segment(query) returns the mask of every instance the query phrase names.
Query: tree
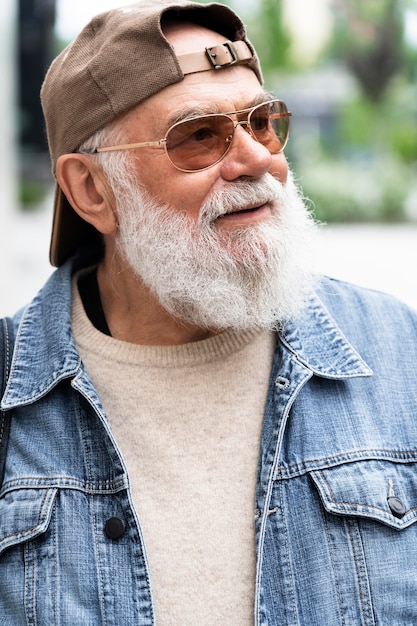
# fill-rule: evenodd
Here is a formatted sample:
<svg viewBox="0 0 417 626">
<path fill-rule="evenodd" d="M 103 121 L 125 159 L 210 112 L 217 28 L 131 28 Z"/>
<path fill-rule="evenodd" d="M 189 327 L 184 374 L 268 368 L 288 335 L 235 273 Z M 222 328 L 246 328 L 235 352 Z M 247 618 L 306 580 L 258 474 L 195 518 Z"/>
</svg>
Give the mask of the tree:
<svg viewBox="0 0 417 626">
<path fill-rule="evenodd" d="M 246 7 L 247 15 L 245 13 L 245 7 L 237 0 L 223 0 L 224 3 L 229 5 L 232 9 L 236 10 L 248 25 L 248 32 L 260 58 L 263 72 L 266 76 L 271 74 L 278 69 L 286 68 L 289 63 L 289 52 L 291 41 L 290 35 L 284 24 L 283 19 L 282 0 L 258 0 L 250 10 Z M 211 0 L 203 0 L 207 2 Z"/>
<path fill-rule="evenodd" d="M 290 36 L 283 22 L 282 15 L 282 0 L 260 0 L 256 22 L 252 25 L 256 38 L 255 44 L 261 59 L 264 73 L 268 74 L 279 68 L 283 68 L 287 66 L 289 61 L 289 50 L 291 42 Z"/>
<path fill-rule="evenodd" d="M 367 99 L 374 103 L 381 101 L 393 77 L 402 69 L 404 64 L 403 43 L 403 15 L 401 4 L 398 0 L 338 0 L 336 5 L 339 15 L 338 26 L 336 30 L 336 46 L 352 72 L 358 81 Z"/>
</svg>

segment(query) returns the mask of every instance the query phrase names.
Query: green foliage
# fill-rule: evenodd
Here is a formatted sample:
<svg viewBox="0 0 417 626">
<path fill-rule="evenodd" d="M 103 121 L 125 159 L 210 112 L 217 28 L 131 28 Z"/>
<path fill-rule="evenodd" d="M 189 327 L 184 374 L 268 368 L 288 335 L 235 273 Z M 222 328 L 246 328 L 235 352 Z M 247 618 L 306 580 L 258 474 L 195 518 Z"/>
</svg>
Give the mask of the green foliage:
<svg viewBox="0 0 417 626">
<path fill-rule="evenodd" d="M 18 192 L 19 197 L 18 198 L 19 206 L 25 210 L 31 210 L 38 207 L 41 202 L 45 199 L 49 189 L 49 185 L 43 182 L 26 179 L 22 179 L 20 182 Z"/>
<path fill-rule="evenodd" d="M 417 152 L 417 51 L 408 46 L 403 36 L 403 11 L 406 0 L 340 0 L 338 6 L 342 8 L 337 17 L 333 44 L 326 53 L 327 64 L 343 58 L 346 69 L 354 75 L 360 88 L 359 93 L 352 90 L 344 103 L 332 109 L 333 119 L 331 129 L 321 130 L 314 154 L 304 156 L 300 150 L 295 163 L 295 168 L 305 193 L 314 203 L 318 219 L 328 222 L 359 222 L 415 220 L 417 216 L 417 184 L 416 180 Z"/>
<path fill-rule="evenodd" d="M 374 165 L 330 160 L 322 160 L 316 164 L 311 164 L 306 167 L 298 167 L 297 172 L 305 195 L 312 200 L 317 219 L 324 222 L 363 222 L 402 221 L 408 218 L 406 210 L 406 204 L 410 187 L 411 171 L 401 166 L 401 163 L 394 159 L 382 159 L 379 163 Z"/>
<path fill-rule="evenodd" d="M 355 148 L 360 150 L 371 145 L 374 138 L 374 123 L 376 115 L 376 107 L 364 98 L 359 98 L 346 103 L 340 113 L 339 121 L 341 134 L 341 150 L 348 148 L 350 152 Z"/>
<path fill-rule="evenodd" d="M 400 123 L 395 133 L 392 133 L 392 146 L 395 151 L 405 163 L 413 163 L 417 162 L 417 126 L 415 125 L 410 127 L 409 125 Z"/>
<path fill-rule="evenodd" d="M 289 52 L 291 40 L 290 36 L 283 22 L 282 15 L 282 0 L 260 0 L 258 14 L 252 24 L 251 33 L 253 32 L 253 40 L 261 60 L 264 74 L 267 75 L 278 69 L 287 67 L 289 63 Z"/>
<path fill-rule="evenodd" d="M 345 158 L 347 152 L 349 156 L 356 151 L 360 153 L 367 152 L 371 155 L 386 154 L 391 154 L 406 164 L 417 162 L 417 107 L 414 88 L 400 82 L 390 92 L 382 103 L 373 103 L 363 98 L 353 99 L 345 105 L 340 113 L 339 119 L 341 138 L 341 156 Z"/>
<path fill-rule="evenodd" d="M 249 37 L 255 47 L 261 62 L 263 72 L 266 78 L 278 70 L 290 67 L 291 65 L 289 52 L 291 44 L 291 37 L 284 23 L 283 19 L 282 0 L 259 0 L 253 3 L 253 8 L 245 14 L 243 7 L 239 6 L 238 0 L 231 0 L 224 2 L 238 12 L 246 24 Z"/>
</svg>

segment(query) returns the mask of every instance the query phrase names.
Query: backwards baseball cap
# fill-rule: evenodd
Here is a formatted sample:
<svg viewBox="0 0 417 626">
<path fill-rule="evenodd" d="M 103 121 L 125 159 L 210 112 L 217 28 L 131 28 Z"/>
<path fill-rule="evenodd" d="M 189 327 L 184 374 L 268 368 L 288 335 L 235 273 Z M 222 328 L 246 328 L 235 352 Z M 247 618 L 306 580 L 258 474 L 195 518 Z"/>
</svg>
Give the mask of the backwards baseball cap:
<svg viewBox="0 0 417 626">
<path fill-rule="evenodd" d="M 229 8 L 218 3 L 202 4 L 185 0 L 145 0 L 138 3 L 97 15 L 82 31 L 76 39 L 53 61 L 40 92 L 54 174 L 58 157 L 76 151 L 82 143 L 113 120 L 167 86 L 182 81 L 186 74 L 209 70 L 217 71 L 236 64 L 246 63 L 262 82 L 261 70 L 254 48 L 248 40 L 242 20 Z M 101 239 L 99 233 L 90 225 L 78 216 L 57 183 L 56 188 L 50 254 L 51 265 L 59 266 L 81 247 L 97 245 Z M 201 51 L 177 57 L 172 46 L 164 36 L 161 24 L 166 18 L 173 18 L 203 26 L 224 36 L 226 42 Z"/>
</svg>

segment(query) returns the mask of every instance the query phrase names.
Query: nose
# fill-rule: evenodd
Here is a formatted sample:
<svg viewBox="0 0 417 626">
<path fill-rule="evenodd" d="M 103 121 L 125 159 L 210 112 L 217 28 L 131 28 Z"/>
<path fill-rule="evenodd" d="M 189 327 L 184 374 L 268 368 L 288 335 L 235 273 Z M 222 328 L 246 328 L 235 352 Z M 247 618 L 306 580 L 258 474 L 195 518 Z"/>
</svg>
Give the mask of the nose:
<svg viewBox="0 0 417 626">
<path fill-rule="evenodd" d="M 234 125 L 235 133 L 237 128 L 239 126 L 241 126 L 253 139 L 254 137 L 251 128 L 248 121 L 246 120 L 242 120 L 238 121 L 233 121 Z"/>
<path fill-rule="evenodd" d="M 268 149 L 254 138 L 247 121 L 238 121 L 234 123 L 235 129 L 231 147 L 221 163 L 221 174 L 223 179 L 228 181 L 236 179 L 243 176 L 250 177 L 257 177 L 261 176 L 270 170 L 272 163 L 272 156 Z"/>
</svg>

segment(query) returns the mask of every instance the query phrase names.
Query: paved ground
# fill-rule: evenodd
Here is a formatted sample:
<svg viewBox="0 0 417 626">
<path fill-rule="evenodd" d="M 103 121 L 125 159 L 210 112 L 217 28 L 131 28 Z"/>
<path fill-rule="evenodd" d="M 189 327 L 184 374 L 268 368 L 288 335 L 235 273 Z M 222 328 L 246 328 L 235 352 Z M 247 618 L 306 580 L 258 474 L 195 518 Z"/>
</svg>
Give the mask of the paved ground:
<svg viewBox="0 0 417 626">
<path fill-rule="evenodd" d="M 417 224 L 415 225 L 360 225 L 323 227 L 320 237 L 320 243 L 318 253 L 318 266 L 321 271 L 337 277 L 392 293 L 417 308 Z M 49 199 L 44 208 L 32 213 L 15 213 L 7 227 L 8 235 L 6 244 L 0 251 L 0 316 L 13 313 L 16 309 L 25 304 L 37 291 L 52 271 L 48 261 L 48 253 L 51 218 L 51 203 Z"/>
</svg>

